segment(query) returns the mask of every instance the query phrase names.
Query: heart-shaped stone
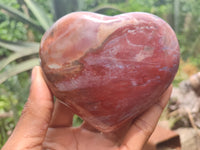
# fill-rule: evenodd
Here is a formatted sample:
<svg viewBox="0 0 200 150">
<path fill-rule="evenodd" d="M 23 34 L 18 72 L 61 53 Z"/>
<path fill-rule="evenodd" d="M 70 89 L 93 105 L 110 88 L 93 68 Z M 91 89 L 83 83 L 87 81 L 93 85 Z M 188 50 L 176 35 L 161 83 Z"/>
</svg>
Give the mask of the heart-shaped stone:
<svg viewBox="0 0 200 150">
<path fill-rule="evenodd" d="M 136 117 L 147 109 L 158 100 L 163 93 L 171 83 L 177 71 L 179 63 L 179 45 L 175 34 L 169 25 L 164 21 L 158 17 L 147 13 L 129 13 L 111 17 L 88 12 L 76 12 L 65 16 L 56 22 L 45 34 L 42 38 L 40 52 L 41 64 L 44 74 L 45 79 L 49 87 L 55 96 L 67 105 L 75 113 L 94 127 L 101 131 L 106 132 L 112 131 L 118 128 L 131 119 Z"/>
</svg>

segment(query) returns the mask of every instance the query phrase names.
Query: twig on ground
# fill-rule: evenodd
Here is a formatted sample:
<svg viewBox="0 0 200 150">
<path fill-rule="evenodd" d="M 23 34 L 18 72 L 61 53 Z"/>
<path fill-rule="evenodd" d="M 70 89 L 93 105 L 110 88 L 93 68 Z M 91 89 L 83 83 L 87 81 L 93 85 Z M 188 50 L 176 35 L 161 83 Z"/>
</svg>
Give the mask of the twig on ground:
<svg viewBox="0 0 200 150">
<path fill-rule="evenodd" d="M 196 131 L 199 137 L 200 137 L 200 132 L 197 126 L 196 125 L 192 115 L 190 111 L 186 110 L 186 111 L 188 115 L 189 120 L 192 126 Z"/>
</svg>

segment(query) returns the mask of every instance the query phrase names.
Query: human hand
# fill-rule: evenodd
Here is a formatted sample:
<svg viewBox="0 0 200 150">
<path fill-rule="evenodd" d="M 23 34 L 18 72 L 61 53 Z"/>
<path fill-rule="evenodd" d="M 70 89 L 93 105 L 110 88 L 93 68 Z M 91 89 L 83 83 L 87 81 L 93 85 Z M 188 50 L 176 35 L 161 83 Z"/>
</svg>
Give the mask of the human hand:
<svg viewBox="0 0 200 150">
<path fill-rule="evenodd" d="M 40 67 L 35 67 L 32 72 L 32 82 L 30 90 L 30 94 L 19 121 L 16 126 L 12 134 L 2 149 L 3 150 L 142 150 L 142 148 L 149 138 L 154 130 L 162 112 L 166 105 L 169 99 L 172 89 L 171 85 L 162 96 L 159 101 L 132 122 L 127 123 L 126 125 L 118 130 L 111 133 L 103 133 L 98 131 L 85 122 L 79 127 L 72 127 L 73 114 L 70 109 L 65 106 L 58 101 L 53 104 L 53 97 L 44 80 L 42 76 L 42 72 Z"/>
</svg>

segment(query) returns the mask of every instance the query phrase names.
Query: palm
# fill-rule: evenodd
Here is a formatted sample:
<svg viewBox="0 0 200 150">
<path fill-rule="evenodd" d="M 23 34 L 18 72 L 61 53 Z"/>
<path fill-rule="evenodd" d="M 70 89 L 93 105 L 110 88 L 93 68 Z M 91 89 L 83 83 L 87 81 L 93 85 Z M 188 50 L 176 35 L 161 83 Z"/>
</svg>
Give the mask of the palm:
<svg viewBox="0 0 200 150">
<path fill-rule="evenodd" d="M 90 126 L 88 124 L 84 123 L 79 127 L 72 127 L 71 128 L 73 115 L 67 107 L 63 105 L 58 102 L 56 102 L 56 103 L 51 123 L 46 136 L 45 140 L 43 144 L 44 149 L 72 150 L 116 150 L 118 145 L 117 137 L 118 136 L 113 133 L 109 134 L 104 134 L 96 130 Z"/>
<path fill-rule="evenodd" d="M 44 146 L 43 144 L 44 149 L 49 149 L 68 150 L 117 150 L 117 146 L 116 143 L 115 143 L 100 133 L 96 133 L 79 127 L 80 128 L 73 128 L 64 127 L 60 128 L 49 128 L 46 139 L 45 138 Z"/>
</svg>

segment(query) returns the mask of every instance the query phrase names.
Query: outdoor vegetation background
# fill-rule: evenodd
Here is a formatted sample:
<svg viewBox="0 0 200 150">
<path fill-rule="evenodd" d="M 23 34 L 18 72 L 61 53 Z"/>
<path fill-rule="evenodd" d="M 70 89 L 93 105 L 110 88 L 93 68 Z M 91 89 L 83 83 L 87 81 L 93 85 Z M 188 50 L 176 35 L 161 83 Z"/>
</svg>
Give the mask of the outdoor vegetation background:
<svg viewBox="0 0 200 150">
<path fill-rule="evenodd" d="M 43 34 L 57 19 L 66 14 L 75 11 L 91 11 L 109 15 L 114 15 L 122 13 L 139 11 L 152 13 L 162 18 L 169 23 L 176 33 L 180 44 L 181 57 L 179 70 L 173 84 L 176 86 L 183 80 L 187 79 L 191 75 L 199 71 L 200 69 L 200 0 L 0 0 L 0 148 L 5 142 L 15 126 L 18 120 L 29 93 L 31 68 L 34 66 L 39 64 L 38 53 L 40 40 Z M 82 121 L 76 116 L 74 120 L 74 125 L 77 125 Z"/>
</svg>

